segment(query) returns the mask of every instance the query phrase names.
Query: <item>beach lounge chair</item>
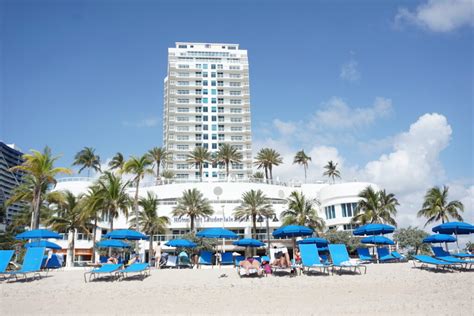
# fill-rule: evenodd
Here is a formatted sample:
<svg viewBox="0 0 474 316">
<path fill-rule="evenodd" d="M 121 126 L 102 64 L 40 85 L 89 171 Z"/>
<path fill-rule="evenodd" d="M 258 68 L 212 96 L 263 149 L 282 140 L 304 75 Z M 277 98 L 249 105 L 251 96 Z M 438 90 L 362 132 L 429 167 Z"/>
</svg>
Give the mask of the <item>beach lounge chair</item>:
<svg viewBox="0 0 474 316">
<path fill-rule="evenodd" d="M 293 268 L 292 266 L 288 267 L 284 267 L 272 264 L 275 262 L 276 258 L 275 254 L 282 251 L 282 248 L 271 248 L 270 251 L 270 264 L 273 272 L 282 272 L 291 273 L 291 272 Z"/>
<path fill-rule="evenodd" d="M 300 250 L 303 272 L 307 273 L 312 269 L 317 269 L 324 273 L 325 271 L 329 276 L 329 269 L 330 265 L 322 263 L 320 259 L 318 250 L 315 244 L 300 244 Z"/>
<path fill-rule="evenodd" d="M 456 254 L 452 254 L 453 256 L 461 258 L 474 258 L 474 254 L 464 253 L 458 253 Z"/>
<path fill-rule="evenodd" d="M 192 268 L 193 266 L 193 265 L 188 255 L 180 253 L 178 256 L 178 267 L 181 268 Z"/>
<path fill-rule="evenodd" d="M 221 258 L 220 265 L 232 265 L 234 264 L 232 252 L 224 252 L 226 253 L 221 253 Z"/>
<path fill-rule="evenodd" d="M 94 279 L 98 279 L 100 275 L 104 276 L 108 275 L 109 276 L 114 277 L 114 273 L 118 271 L 122 266 L 122 264 L 105 264 L 100 267 L 84 273 L 84 281 L 87 282 L 87 280 L 86 275 L 89 274 L 89 282 L 93 280 Z"/>
<path fill-rule="evenodd" d="M 378 261 L 379 262 L 388 262 L 397 260 L 394 256 L 390 254 L 389 249 L 384 247 L 377 247 Z"/>
<path fill-rule="evenodd" d="M 17 281 L 19 275 L 22 275 L 26 281 L 28 274 L 32 274 L 34 280 L 37 275 L 40 279 L 41 277 L 40 271 L 43 258 L 46 248 L 42 247 L 33 247 L 31 248 L 27 248 L 25 256 L 23 262 L 23 264 L 20 269 L 15 271 L 7 272 L 5 274 L 15 278 Z"/>
<path fill-rule="evenodd" d="M 168 255 L 166 263 L 164 266 L 166 268 L 177 268 L 178 266 L 178 257 L 174 255 Z"/>
<path fill-rule="evenodd" d="M 441 260 L 451 263 L 455 264 L 459 264 L 467 268 L 468 264 L 471 268 L 474 261 L 474 260 L 465 260 L 457 258 L 453 256 L 447 251 L 446 251 L 441 247 L 432 246 L 432 250 L 435 258 Z"/>
<path fill-rule="evenodd" d="M 201 251 L 199 256 L 198 265 L 198 269 L 200 265 L 211 265 L 212 267 L 212 261 L 213 255 L 211 252 L 207 251 Z"/>
<path fill-rule="evenodd" d="M 396 251 L 392 251 L 391 254 L 394 258 L 395 257 L 396 260 L 402 261 L 406 261 L 406 257 L 402 255 Z"/>
<path fill-rule="evenodd" d="M 451 263 L 441 260 L 425 255 L 418 255 L 414 256 L 413 264 L 416 268 L 420 268 L 421 269 L 426 268 L 430 265 L 434 266 L 436 269 L 440 269 L 438 268 L 444 269 L 453 268 L 456 264 Z M 415 260 L 420 262 L 422 264 L 418 267 L 416 266 L 415 261 Z"/>
<path fill-rule="evenodd" d="M 140 276 L 142 280 L 148 276 L 150 275 L 150 269 L 148 263 L 133 263 L 124 269 L 117 271 L 116 274 L 119 280 L 121 279 L 122 280 L 129 277 L 128 274 L 132 274 L 130 273 L 136 274 Z"/>
<path fill-rule="evenodd" d="M 375 260 L 370 254 L 369 249 L 367 248 L 357 248 L 356 250 L 358 254 L 359 258 L 362 262 L 374 262 Z"/>
<path fill-rule="evenodd" d="M 241 261 L 246 259 L 245 256 L 241 256 L 241 255 L 239 256 L 235 256 L 234 259 L 234 265 L 235 267 L 239 267 L 239 265 Z"/>
<path fill-rule="evenodd" d="M 339 274 L 341 274 L 343 269 L 349 269 L 350 271 L 354 270 L 355 273 L 358 270 L 361 275 L 362 273 L 360 268 L 364 268 L 364 275 L 366 272 L 366 266 L 357 262 L 351 261 L 345 245 L 343 244 L 329 244 L 328 246 L 332 261 L 333 273 L 335 269 L 339 269 Z"/>
<path fill-rule="evenodd" d="M 14 254 L 14 250 L 0 250 L 0 275 L 4 276 L 8 267 L 9 264 Z"/>
</svg>

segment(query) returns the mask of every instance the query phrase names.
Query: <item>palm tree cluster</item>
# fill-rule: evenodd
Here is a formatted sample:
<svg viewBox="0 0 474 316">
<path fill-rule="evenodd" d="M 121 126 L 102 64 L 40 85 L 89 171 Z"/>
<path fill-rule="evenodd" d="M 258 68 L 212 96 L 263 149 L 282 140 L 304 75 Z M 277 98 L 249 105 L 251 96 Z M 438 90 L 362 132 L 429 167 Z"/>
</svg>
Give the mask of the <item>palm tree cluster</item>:
<svg viewBox="0 0 474 316">
<path fill-rule="evenodd" d="M 273 166 L 277 166 L 283 163 L 283 159 L 279 153 L 273 149 L 269 148 L 263 148 L 258 152 L 254 163 L 258 169 L 264 169 L 265 179 L 269 180 L 273 180 Z"/>
<path fill-rule="evenodd" d="M 463 221 L 463 217 L 459 214 L 464 211 L 464 206 L 461 201 L 456 200 L 452 201 L 448 201 L 448 194 L 449 188 L 444 185 L 442 189 L 436 186 L 427 191 L 424 198 L 424 202 L 421 209 L 417 214 L 418 217 L 425 217 L 429 220 L 425 223 L 425 227 L 429 224 L 434 222 L 441 221 L 442 223 L 449 222 L 449 218 L 453 218 L 459 221 Z"/>
<path fill-rule="evenodd" d="M 394 217 L 396 216 L 397 212 L 396 208 L 399 204 L 393 193 L 388 193 L 384 190 L 376 191 L 370 186 L 369 186 L 359 193 L 359 197 L 362 199 L 358 202 L 355 213 L 352 219 L 352 223 L 364 225 L 370 223 L 383 223 L 396 226 L 397 224 Z"/>
</svg>

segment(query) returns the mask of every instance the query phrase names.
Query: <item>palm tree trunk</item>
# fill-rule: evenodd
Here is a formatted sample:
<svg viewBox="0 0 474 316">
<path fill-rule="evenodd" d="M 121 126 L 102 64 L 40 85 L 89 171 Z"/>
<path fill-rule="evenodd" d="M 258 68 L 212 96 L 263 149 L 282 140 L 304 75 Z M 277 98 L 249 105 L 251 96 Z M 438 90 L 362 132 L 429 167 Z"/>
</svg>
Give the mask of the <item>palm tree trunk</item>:
<svg viewBox="0 0 474 316">
<path fill-rule="evenodd" d="M 265 165 L 264 169 L 265 173 L 265 177 L 267 184 L 269 179 L 268 174 L 268 169 Z"/>
<path fill-rule="evenodd" d="M 269 168 L 270 179 L 273 180 L 272 170 L 272 166 L 270 163 Z"/>
<path fill-rule="evenodd" d="M 40 216 L 41 196 L 41 186 L 37 186 L 35 189 L 34 196 L 34 203 L 33 207 L 32 218 L 31 229 L 37 229 L 39 228 Z"/>
<path fill-rule="evenodd" d="M 203 180 L 203 169 L 202 164 L 199 164 L 200 181 L 201 183 Z"/>
<path fill-rule="evenodd" d="M 154 256 L 153 255 L 153 233 L 150 234 L 149 245 L 148 262 L 148 263 L 151 267 L 151 261 Z"/>
<path fill-rule="evenodd" d="M 97 217 L 96 215 L 94 220 L 93 235 L 93 241 L 92 258 L 92 263 L 95 263 L 96 261 L 96 244 L 97 226 Z"/>
<path fill-rule="evenodd" d="M 67 256 L 66 267 L 73 267 L 74 259 L 74 245 L 75 231 L 73 230 L 69 230 L 68 233 L 68 245 Z"/>
<path fill-rule="evenodd" d="M 194 215 L 191 215 L 190 218 L 190 226 L 191 232 L 195 232 L 194 223 Z"/>
<path fill-rule="evenodd" d="M 253 231 L 253 238 L 256 239 L 257 239 L 257 232 L 256 215 L 254 214 L 252 215 Z M 257 249 L 253 248 L 252 253 L 252 255 L 255 255 L 256 254 L 256 250 Z"/>
<path fill-rule="evenodd" d="M 138 209 L 138 203 L 139 189 L 140 179 L 138 176 L 136 184 L 136 190 L 134 200 L 134 207 L 135 223 L 135 227 L 138 232 L 139 230 L 139 226 Z"/>
<path fill-rule="evenodd" d="M 307 168 L 308 167 L 304 166 L 304 170 L 305 180 L 305 184 L 307 181 Z"/>
<path fill-rule="evenodd" d="M 160 172 L 159 174 L 160 170 L 160 161 L 157 160 L 156 162 L 157 164 L 157 171 L 156 178 L 158 182 L 160 179 Z"/>
<path fill-rule="evenodd" d="M 226 177 L 228 181 L 229 179 L 229 162 L 227 162 L 225 163 L 226 167 Z"/>
<path fill-rule="evenodd" d="M 112 214 L 109 209 L 109 216 L 110 228 L 110 232 L 114 231 L 113 230 L 113 219 Z M 110 257 L 112 254 L 112 248 L 108 248 L 108 256 Z"/>
</svg>

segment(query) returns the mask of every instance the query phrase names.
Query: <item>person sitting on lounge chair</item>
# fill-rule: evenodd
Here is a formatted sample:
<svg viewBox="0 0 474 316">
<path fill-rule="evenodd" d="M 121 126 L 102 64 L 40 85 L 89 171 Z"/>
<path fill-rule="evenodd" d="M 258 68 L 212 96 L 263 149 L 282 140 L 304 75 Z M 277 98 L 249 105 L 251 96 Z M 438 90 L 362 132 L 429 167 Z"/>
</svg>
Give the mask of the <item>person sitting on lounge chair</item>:
<svg viewBox="0 0 474 316">
<path fill-rule="evenodd" d="M 127 266 L 128 266 L 134 263 L 140 263 L 140 260 L 139 255 L 137 252 L 136 255 L 135 253 L 129 261 L 128 260 Z"/>
<path fill-rule="evenodd" d="M 254 269 L 256 270 L 258 275 L 261 275 L 260 262 L 254 258 L 252 257 L 248 257 L 247 259 L 240 261 L 239 265 L 241 269 L 242 268 L 245 269 L 247 275 L 251 274 L 250 273 L 250 269 Z"/>
<path fill-rule="evenodd" d="M 110 264 L 118 264 L 118 261 L 117 256 L 114 252 L 107 260 L 107 263 Z"/>
<path fill-rule="evenodd" d="M 287 248 L 285 247 L 277 248 L 275 245 L 274 250 L 274 260 L 272 263 L 272 265 L 280 267 L 291 267 L 291 263 Z"/>
</svg>

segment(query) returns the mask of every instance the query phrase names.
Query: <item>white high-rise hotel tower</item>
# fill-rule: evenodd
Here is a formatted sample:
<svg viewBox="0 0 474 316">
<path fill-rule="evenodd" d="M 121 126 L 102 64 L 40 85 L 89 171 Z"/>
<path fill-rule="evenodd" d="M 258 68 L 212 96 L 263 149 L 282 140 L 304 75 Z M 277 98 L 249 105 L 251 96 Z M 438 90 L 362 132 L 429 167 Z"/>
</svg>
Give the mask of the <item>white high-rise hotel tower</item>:
<svg viewBox="0 0 474 316">
<path fill-rule="evenodd" d="M 237 44 L 197 43 L 177 42 L 176 47 L 168 49 L 168 71 L 164 83 L 163 139 L 165 148 L 171 153 L 167 168 L 175 173 L 175 178 L 192 180 L 199 179 L 199 171 L 194 164 L 188 161 L 188 156 L 196 147 L 201 146 L 208 149 L 212 153 L 216 153 L 220 145 L 227 143 L 237 148 L 243 156 L 242 162 L 230 166 L 230 177 L 236 179 L 246 179 L 250 177 L 252 172 L 252 152 L 249 71 L 247 50 L 241 50 Z M 225 167 L 210 163 L 203 166 L 203 178 L 209 180 L 225 179 Z"/>
</svg>

